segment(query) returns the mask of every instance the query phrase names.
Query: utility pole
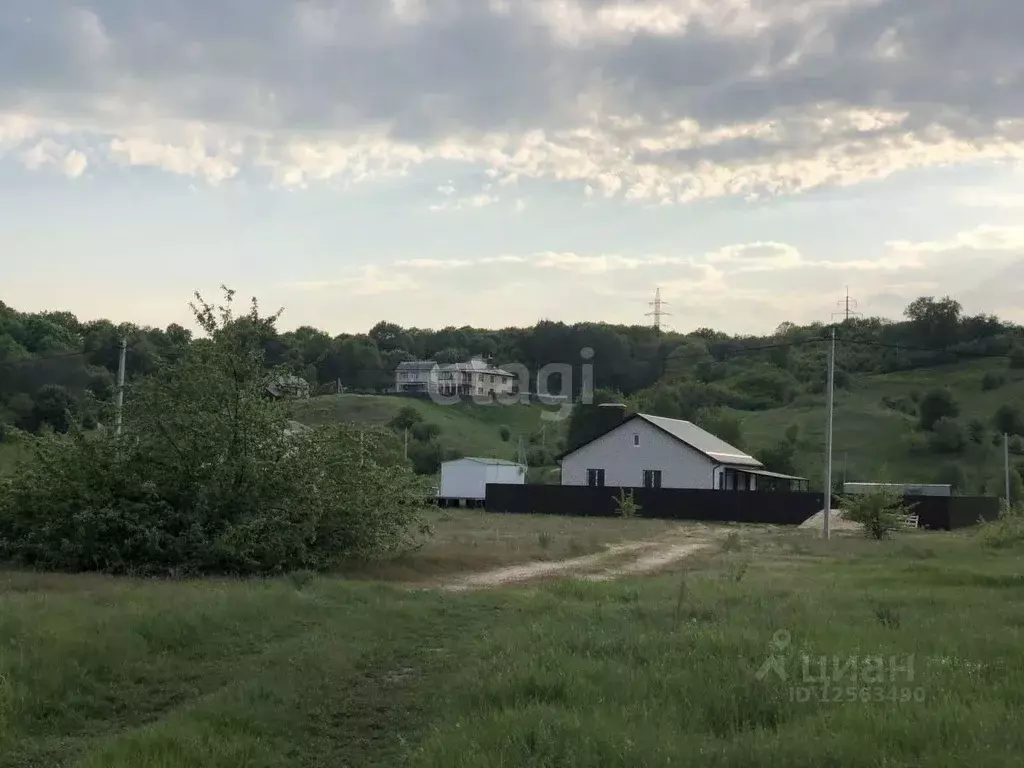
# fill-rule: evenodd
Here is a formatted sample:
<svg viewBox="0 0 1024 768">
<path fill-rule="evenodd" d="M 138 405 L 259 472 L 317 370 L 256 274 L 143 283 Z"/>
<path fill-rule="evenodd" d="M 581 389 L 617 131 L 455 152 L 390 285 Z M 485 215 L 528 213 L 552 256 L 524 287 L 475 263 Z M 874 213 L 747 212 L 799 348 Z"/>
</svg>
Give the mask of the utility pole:
<svg viewBox="0 0 1024 768">
<path fill-rule="evenodd" d="M 1004 433 L 1004 463 L 1005 485 L 1005 497 L 1007 510 L 1009 510 L 1011 506 L 1011 495 L 1010 472 L 1008 438 L 1008 434 Z"/>
<path fill-rule="evenodd" d="M 126 361 L 127 342 L 126 338 L 122 338 L 120 344 L 119 363 L 117 381 L 116 403 L 115 426 L 115 434 L 120 436 L 122 427 L 122 421 Z"/>
<path fill-rule="evenodd" d="M 409 434 L 409 429 L 407 426 L 404 431 L 404 459 L 408 462 L 408 456 Z"/>
<path fill-rule="evenodd" d="M 648 304 L 653 310 L 644 316 L 653 317 L 655 330 L 661 331 L 663 318 L 671 316 L 671 313 L 665 312 L 663 307 L 668 306 L 668 302 L 664 302 L 661 297 L 660 288 L 657 288 L 654 301 Z"/>
<path fill-rule="evenodd" d="M 856 299 L 851 299 L 847 285 L 845 299 L 837 302 L 840 311 L 831 313 L 834 319 L 837 315 L 842 316 L 844 322 L 849 321 L 851 317 L 861 316 L 861 312 L 855 311 L 858 305 Z"/>
<path fill-rule="evenodd" d="M 831 341 L 828 362 L 827 430 L 826 439 L 825 474 L 823 535 L 825 539 L 830 539 L 830 527 L 832 484 L 833 417 L 834 397 L 834 373 L 836 332 L 834 325 L 831 334 Z"/>
</svg>

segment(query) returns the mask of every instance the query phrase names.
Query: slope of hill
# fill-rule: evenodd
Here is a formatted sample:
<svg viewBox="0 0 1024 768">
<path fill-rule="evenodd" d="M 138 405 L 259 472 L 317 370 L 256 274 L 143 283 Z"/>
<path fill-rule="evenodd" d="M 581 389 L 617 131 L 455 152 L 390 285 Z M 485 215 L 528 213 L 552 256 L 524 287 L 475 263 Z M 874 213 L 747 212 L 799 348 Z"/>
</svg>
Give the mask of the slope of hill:
<svg viewBox="0 0 1024 768">
<path fill-rule="evenodd" d="M 834 475 L 852 481 L 935 482 L 951 462 L 962 466 L 969 480 L 968 491 L 979 492 L 1003 481 L 1002 443 L 993 427 L 993 415 L 1002 404 L 1024 404 L 1024 372 L 1008 370 L 1005 360 L 995 359 L 893 374 L 853 377 L 848 390 L 837 390 L 834 415 Z M 820 484 L 823 475 L 826 422 L 825 395 L 800 398 L 789 406 L 756 413 L 738 412 L 746 445 L 756 451 L 779 443 L 790 424 L 800 426 L 794 459 L 797 470 Z M 936 388 L 949 388 L 961 409 L 957 420 L 965 426 L 976 419 L 987 428 L 982 443 L 968 441 L 963 451 L 955 453 L 936 453 L 928 447 L 928 434 L 919 430 L 917 417 L 889 406 L 882 400 L 912 402 L 914 398 Z M 981 382 L 987 372 L 996 372 L 1007 377 L 1005 385 L 985 391 Z M 1015 465 L 1021 458 L 1010 457 Z"/>
<path fill-rule="evenodd" d="M 541 417 L 545 412 L 556 414 L 557 408 L 538 405 L 511 405 L 462 403 L 451 405 L 443 405 L 420 399 L 390 396 L 354 395 L 326 395 L 296 404 L 294 414 L 297 421 L 312 426 L 344 422 L 383 425 L 392 420 L 403 407 L 411 407 L 417 410 L 426 422 L 436 424 L 440 429 L 439 442 L 446 448 L 468 455 L 515 460 L 519 438 L 526 448 L 533 442 L 555 450 L 565 431 L 566 421 L 549 421 Z M 501 436 L 501 426 L 509 427 L 510 438 L 506 443 Z"/>
</svg>

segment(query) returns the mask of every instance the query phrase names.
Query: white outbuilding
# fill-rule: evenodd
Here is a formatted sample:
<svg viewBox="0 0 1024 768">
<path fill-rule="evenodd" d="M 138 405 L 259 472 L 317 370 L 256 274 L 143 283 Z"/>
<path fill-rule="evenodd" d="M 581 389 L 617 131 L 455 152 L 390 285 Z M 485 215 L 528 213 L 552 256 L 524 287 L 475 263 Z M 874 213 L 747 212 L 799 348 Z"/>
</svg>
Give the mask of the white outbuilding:
<svg viewBox="0 0 1024 768">
<path fill-rule="evenodd" d="M 487 484 L 503 484 L 524 485 L 527 467 L 513 462 L 490 458 L 468 457 L 445 462 L 441 465 L 441 477 L 438 499 L 441 506 L 454 506 L 462 504 L 475 505 L 482 503 L 485 498 Z"/>
</svg>

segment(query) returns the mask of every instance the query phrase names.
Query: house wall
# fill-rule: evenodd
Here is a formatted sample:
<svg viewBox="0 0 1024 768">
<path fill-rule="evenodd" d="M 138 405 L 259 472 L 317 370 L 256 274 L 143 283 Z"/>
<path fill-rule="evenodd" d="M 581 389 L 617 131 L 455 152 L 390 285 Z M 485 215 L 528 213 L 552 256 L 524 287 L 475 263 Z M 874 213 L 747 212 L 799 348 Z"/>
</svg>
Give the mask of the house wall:
<svg viewBox="0 0 1024 768">
<path fill-rule="evenodd" d="M 525 483 L 525 471 L 521 472 L 520 467 L 513 465 L 488 465 L 487 470 L 487 478 L 486 482 L 489 484 L 505 484 L 520 485 Z"/>
<path fill-rule="evenodd" d="M 712 489 L 716 480 L 715 463 L 702 454 L 683 444 L 641 419 L 633 419 L 562 459 L 562 485 L 587 485 L 587 469 L 605 469 L 605 486 L 624 487 L 643 487 L 643 471 L 648 470 L 662 470 L 662 488 Z M 639 435 L 639 445 L 634 445 L 634 435 Z"/>
</svg>

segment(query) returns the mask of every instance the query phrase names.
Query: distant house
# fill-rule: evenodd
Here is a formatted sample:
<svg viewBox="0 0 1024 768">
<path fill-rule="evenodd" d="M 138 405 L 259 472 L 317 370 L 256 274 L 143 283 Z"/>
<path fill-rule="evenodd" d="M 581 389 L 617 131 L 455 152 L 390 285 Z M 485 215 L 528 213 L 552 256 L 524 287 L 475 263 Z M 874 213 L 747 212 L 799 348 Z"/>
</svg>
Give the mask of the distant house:
<svg viewBox="0 0 1024 768">
<path fill-rule="evenodd" d="M 561 485 L 651 488 L 678 488 L 750 491 L 757 490 L 803 490 L 806 486 L 806 479 L 768 471 L 758 460 L 690 422 L 638 413 L 617 423 L 604 432 L 561 457 Z"/>
<path fill-rule="evenodd" d="M 438 365 L 435 361 L 409 361 L 398 364 L 396 371 L 396 392 L 401 393 L 427 394 L 436 390 Z"/>
<path fill-rule="evenodd" d="M 286 374 L 275 376 L 267 385 L 266 390 L 267 394 L 275 399 L 308 399 L 310 395 L 310 386 L 307 381 L 297 376 Z"/>
<path fill-rule="evenodd" d="M 396 392 L 410 394 L 436 394 L 446 396 L 481 396 L 511 394 L 516 393 L 517 377 L 513 373 L 492 366 L 478 357 L 467 362 L 441 365 L 433 361 L 412 361 L 400 363 L 396 370 Z"/>
</svg>

